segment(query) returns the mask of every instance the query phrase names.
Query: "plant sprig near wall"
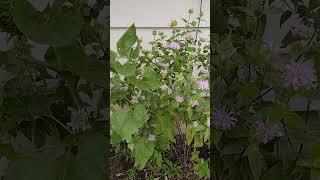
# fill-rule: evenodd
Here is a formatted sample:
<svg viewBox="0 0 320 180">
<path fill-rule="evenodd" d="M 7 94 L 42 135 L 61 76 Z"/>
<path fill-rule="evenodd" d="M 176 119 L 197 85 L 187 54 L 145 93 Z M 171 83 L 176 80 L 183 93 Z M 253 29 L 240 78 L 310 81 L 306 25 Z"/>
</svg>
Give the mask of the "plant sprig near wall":
<svg viewBox="0 0 320 180">
<path fill-rule="evenodd" d="M 251 0 L 253 1 L 242 1 L 237 4 L 230 2 L 224 4 L 223 15 L 228 17 L 227 25 L 222 23 L 216 25 L 227 29 L 222 33 L 216 29 L 211 39 L 211 43 L 213 50 L 211 71 L 213 76 L 212 83 L 211 103 L 213 108 L 212 117 L 212 135 L 213 139 L 212 170 L 216 179 L 252 179 L 256 180 L 279 179 L 307 179 L 314 180 L 320 177 L 318 164 L 319 154 L 319 141 L 316 137 L 320 131 L 319 122 L 319 108 L 315 105 L 319 100 L 319 48 L 318 5 L 313 1 L 297 1 L 283 0 L 267 1 Z"/>
<path fill-rule="evenodd" d="M 172 34 L 168 35 L 158 31 L 153 31 L 154 41 L 150 42 L 150 50 L 141 49 L 141 41 L 136 34 L 136 29 L 134 24 L 124 33 L 117 43 L 117 52 L 111 52 L 111 142 L 119 154 L 123 149 L 128 149 L 126 155 L 135 162 L 132 169 L 141 170 L 152 170 L 155 166 L 154 177 L 169 178 L 177 177 L 189 178 L 183 174 L 189 171 L 194 171 L 198 178 L 209 177 L 208 156 L 201 155 L 199 149 L 209 151 L 209 114 L 210 110 L 209 103 L 209 46 L 208 39 L 198 38 L 196 34 L 202 35 L 197 27 L 198 21 L 194 20 L 193 10 L 190 10 L 187 18 L 181 18 L 187 28 L 179 29 L 175 20 L 170 23 Z M 198 20 L 203 21 L 202 12 Z"/>
<path fill-rule="evenodd" d="M 108 112 L 106 101 L 108 97 L 106 92 L 108 76 L 107 63 L 106 59 L 108 54 L 106 48 L 108 44 L 107 33 L 107 10 L 106 1 L 80 1 L 48 0 L 41 1 L 27 0 L 7 0 L 2 2 L 6 7 L 1 6 L 0 21 L 0 69 L 1 75 L 0 84 L 0 124 L 1 140 L 0 147 L 1 157 L 0 161 L 1 165 L 0 171 L 2 178 L 12 180 L 28 179 L 32 180 L 41 179 L 92 179 L 97 180 L 103 179 L 107 176 L 106 157 L 106 123 Z"/>
</svg>

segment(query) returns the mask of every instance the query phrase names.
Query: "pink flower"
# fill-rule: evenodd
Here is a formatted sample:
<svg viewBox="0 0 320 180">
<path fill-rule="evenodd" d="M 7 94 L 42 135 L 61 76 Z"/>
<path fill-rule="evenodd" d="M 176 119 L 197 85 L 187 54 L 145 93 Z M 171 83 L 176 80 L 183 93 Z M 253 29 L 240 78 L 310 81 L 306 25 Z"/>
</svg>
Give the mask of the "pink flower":
<svg viewBox="0 0 320 180">
<path fill-rule="evenodd" d="M 205 90 L 209 89 L 209 85 L 208 81 L 199 81 L 198 84 L 198 88 L 202 90 Z"/>
<path fill-rule="evenodd" d="M 256 129 L 256 133 L 262 142 L 263 143 L 265 144 L 272 140 L 273 138 L 277 137 L 281 137 L 283 134 L 283 130 L 281 124 L 277 123 L 270 127 L 267 127 L 264 122 L 261 121 L 257 123 Z"/>
<path fill-rule="evenodd" d="M 208 74 L 209 72 L 207 68 L 202 68 L 201 71 L 203 74 Z"/>
<path fill-rule="evenodd" d="M 161 61 L 158 63 L 161 68 L 168 68 L 169 66 L 169 64 L 167 63 L 165 63 Z"/>
<path fill-rule="evenodd" d="M 175 42 L 171 42 L 173 43 L 169 43 L 164 46 L 165 48 L 174 49 L 180 49 L 181 47 L 179 46 L 181 45 Z"/>
<path fill-rule="evenodd" d="M 160 74 L 166 74 L 167 72 L 167 70 L 165 70 L 161 69 L 160 72 Z"/>
<path fill-rule="evenodd" d="M 293 62 L 285 66 L 283 77 L 284 86 L 287 87 L 291 86 L 296 90 L 301 87 L 304 87 L 308 89 L 315 87 L 315 84 L 314 84 L 317 80 L 317 78 L 315 74 L 315 70 L 311 61 L 307 61 L 305 62 Z"/>
<path fill-rule="evenodd" d="M 218 109 L 214 109 L 212 119 L 213 122 L 218 129 L 222 129 L 223 130 L 227 129 L 231 129 L 231 127 L 235 125 L 235 124 L 238 120 L 235 116 L 235 114 L 231 112 L 228 112 L 223 109 L 223 110 Z"/>
<path fill-rule="evenodd" d="M 176 101 L 176 102 L 181 103 L 185 100 L 184 99 L 183 96 L 178 95 L 178 96 L 175 97 Z"/>
<path fill-rule="evenodd" d="M 192 102 L 191 100 L 191 107 L 193 108 L 198 105 L 199 105 L 198 101 L 197 100 L 193 100 Z"/>
<path fill-rule="evenodd" d="M 301 19 L 300 19 L 296 21 L 291 25 L 290 29 L 293 34 L 301 37 L 305 39 L 311 38 L 314 30 L 310 27 L 305 25 Z"/>
</svg>

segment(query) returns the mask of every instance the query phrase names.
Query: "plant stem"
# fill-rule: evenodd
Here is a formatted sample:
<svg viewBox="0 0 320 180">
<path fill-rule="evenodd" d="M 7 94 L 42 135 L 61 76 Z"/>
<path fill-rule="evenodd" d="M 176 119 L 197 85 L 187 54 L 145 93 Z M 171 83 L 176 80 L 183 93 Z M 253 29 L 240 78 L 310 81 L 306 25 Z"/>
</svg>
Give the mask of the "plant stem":
<svg viewBox="0 0 320 180">
<path fill-rule="evenodd" d="M 311 102 L 310 99 L 308 99 L 307 104 L 307 108 L 305 114 L 305 122 L 306 126 L 307 126 L 309 118 L 309 114 L 310 106 Z M 298 160 L 299 156 L 300 155 L 301 155 L 303 148 L 304 144 L 300 144 L 297 156 L 296 157 L 296 162 Z"/>
<path fill-rule="evenodd" d="M 257 19 L 257 23 L 254 36 L 254 41 L 256 39 L 258 31 L 260 24 L 260 0 L 258 2 L 258 13 L 257 17 L 258 15 Z"/>
<path fill-rule="evenodd" d="M 53 116 L 51 110 L 49 109 L 48 108 L 49 116 L 45 115 L 41 115 L 44 117 L 49 118 L 55 121 L 56 122 L 67 131 L 71 134 L 74 134 L 74 132 L 69 129 L 66 125 L 57 119 Z"/>
<path fill-rule="evenodd" d="M 50 69 L 56 72 L 60 72 L 59 70 L 51 66 L 46 63 L 44 63 L 35 59 L 32 59 L 34 58 L 27 56 L 29 57 L 23 56 L 17 56 L 16 58 L 19 60 L 24 62 L 25 63 L 32 64 L 43 67 Z"/>
<path fill-rule="evenodd" d="M 202 6 L 203 0 L 201 0 L 200 3 L 200 9 L 198 23 L 197 31 L 196 32 L 195 43 L 197 43 L 198 35 L 200 27 L 201 18 L 202 10 Z"/>
<path fill-rule="evenodd" d="M 286 126 L 284 120 L 282 119 L 281 121 L 285 131 L 286 136 L 288 136 L 288 134 Z M 289 137 L 287 138 L 289 143 L 292 148 L 293 146 L 293 145 Z"/>
</svg>

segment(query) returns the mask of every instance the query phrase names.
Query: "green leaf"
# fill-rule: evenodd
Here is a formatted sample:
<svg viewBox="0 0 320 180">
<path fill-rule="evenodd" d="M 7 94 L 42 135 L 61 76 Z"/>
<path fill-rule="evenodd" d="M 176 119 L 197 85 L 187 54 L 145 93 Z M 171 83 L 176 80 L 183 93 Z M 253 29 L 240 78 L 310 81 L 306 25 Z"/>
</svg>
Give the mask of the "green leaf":
<svg viewBox="0 0 320 180">
<path fill-rule="evenodd" d="M 192 125 L 188 124 L 186 128 L 187 128 L 186 131 L 186 141 L 188 145 L 190 145 L 192 141 L 193 140 L 195 135 L 196 135 L 197 132 L 196 129 L 194 129 Z"/>
<path fill-rule="evenodd" d="M 194 166 L 196 174 L 200 177 L 209 177 L 210 173 L 210 171 L 208 167 L 208 162 L 202 159 L 201 160 L 200 162 L 195 164 Z"/>
<path fill-rule="evenodd" d="M 151 91 L 159 88 L 161 83 L 159 79 L 159 75 L 153 71 L 149 68 L 147 68 L 146 67 L 145 72 L 143 79 L 141 80 L 136 79 L 136 77 L 128 77 L 128 83 L 134 85 L 138 88 L 142 90 L 149 91 Z"/>
<path fill-rule="evenodd" d="M 309 168 L 320 168 L 320 158 L 316 158 L 318 159 L 312 159 L 298 160 L 297 162 L 297 166 L 299 166 Z"/>
<path fill-rule="evenodd" d="M 295 128 L 302 129 L 306 128 L 306 125 L 304 119 L 296 113 L 292 112 L 289 112 L 285 114 L 284 118 L 284 122 L 287 128 Z"/>
<path fill-rule="evenodd" d="M 85 79 L 98 85 L 103 87 L 107 87 L 107 80 L 109 77 L 109 73 L 106 68 L 107 66 L 106 62 L 100 60 L 96 60 L 92 58 L 85 55 L 82 51 L 78 45 L 74 45 L 70 46 L 66 46 L 57 48 L 56 49 L 57 58 L 59 62 L 67 67 L 67 69 Z"/>
<path fill-rule="evenodd" d="M 152 155 L 154 151 L 154 147 L 155 145 L 153 141 L 149 141 L 144 137 L 140 137 L 136 143 L 135 142 L 134 150 L 134 154 L 135 162 L 134 166 L 141 170 L 146 166 L 146 164 Z"/>
<path fill-rule="evenodd" d="M 194 147 L 198 148 L 196 147 L 202 147 L 203 145 L 203 139 L 200 135 L 200 133 L 196 133 L 198 134 L 195 134 L 194 139 Z"/>
<path fill-rule="evenodd" d="M 273 105 L 264 107 L 262 110 L 264 114 L 268 117 L 267 122 L 268 125 L 272 125 L 276 123 L 280 122 L 281 119 L 285 116 L 288 111 L 288 106 L 285 104 L 275 104 Z"/>
<path fill-rule="evenodd" d="M 22 0 L 14 0 L 13 19 L 20 31 L 29 38 L 33 41 L 42 44 L 47 44 L 55 46 L 59 46 L 69 44 L 73 42 L 78 38 L 80 34 L 80 30 L 83 22 L 82 16 L 79 9 L 75 7 L 70 8 L 62 6 L 63 1 L 56 0 L 53 7 L 49 10 L 50 16 L 48 17 L 36 11 L 33 7 L 28 1 Z"/>
<path fill-rule="evenodd" d="M 204 137 L 204 142 L 208 142 L 206 141 L 210 140 L 210 128 L 208 128 L 205 130 Z"/>
<path fill-rule="evenodd" d="M 246 127 L 242 125 L 237 125 L 239 126 L 236 126 L 233 128 L 229 130 L 225 131 L 225 136 L 228 138 L 237 138 L 248 137 L 249 135 L 248 127 L 247 129 Z"/>
<path fill-rule="evenodd" d="M 154 155 L 155 161 L 155 165 L 156 163 L 157 167 L 161 168 L 162 167 L 162 163 L 163 159 L 162 158 L 162 154 L 156 151 L 155 150 L 153 157 Z"/>
<path fill-rule="evenodd" d="M 110 51 L 110 60 L 111 62 L 116 60 L 117 56 L 118 57 L 116 52 L 112 51 Z"/>
<path fill-rule="evenodd" d="M 75 180 L 79 178 L 78 175 L 77 169 L 76 168 L 76 164 L 77 162 L 74 155 L 70 154 L 66 154 L 56 160 L 56 173 L 58 177 L 57 180 Z"/>
<path fill-rule="evenodd" d="M 137 104 L 134 109 L 133 112 L 129 112 L 117 111 L 112 113 L 111 122 L 111 127 L 114 131 L 120 135 L 122 139 L 128 141 L 126 142 L 130 142 L 132 138 L 132 135 L 138 132 L 139 128 L 145 120 L 145 117 L 146 111 L 143 105 L 144 104 Z"/>
<path fill-rule="evenodd" d="M 112 63 L 112 65 L 116 72 L 122 75 L 128 76 L 132 76 L 135 75 L 136 67 L 135 65 L 128 62 L 126 64 L 122 65 L 118 62 L 116 61 L 111 61 Z"/>
<path fill-rule="evenodd" d="M 36 158 L 28 157 L 24 157 L 11 161 L 8 169 L 7 174 L 6 180 L 56 180 L 55 167 L 54 161 L 42 160 Z"/>
<path fill-rule="evenodd" d="M 284 175 L 283 174 L 282 168 L 280 163 L 278 163 L 276 164 L 266 171 L 266 173 L 262 176 L 261 180 L 288 180 L 288 178 Z"/>
<path fill-rule="evenodd" d="M 213 131 L 212 137 L 213 135 L 213 141 L 216 147 L 218 147 L 218 145 L 222 136 L 223 132 L 215 129 Z"/>
<path fill-rule="evenodd" d="M 0 153 L 5 156 L 9 159 L 13 159 L 16 155 L 16 154 L 13 148 L 12 148 L 11 144 L 0 144 Z"/>
<path fill-rule="evenodd" d="M 132 46 L 135 44 L 138 39 L 137 35 L 136 34 L 136 29 L 134 24 L 131 25 L 131 26 L 123 35 L 119 40 L 117 43 L 117 51 L 120 56 L 125 56 L 129 59 L 130 59 L 130 55 L 132 50 Z"/>
<path fill-rule="evenodd" d="M 222 150 L 220 155 L 223 156 L 227 155 L 238 154 L 242 153 L 245 149 L 247 145 L 247 142 L 243 141 L 244 140 L 241 140 L 237 141 L 228 141 L 224 146 Z"/>
<path fill-rule="evenodd" d="M 8 71 L 8 72 L 15 73 L 19 72 L 21 68 L 21 62 L 17 59 L 15 54 L 10 52 L 0 52 L 0 66 L 3 65 L 4 65 L 4 69 Z"/>
<path fill-rule="evenodd" d="M 174 125 L 172 120 L 170 114 L 166 112 L 162 113 L 163 112 L 157 112 L 156 115 L 155 131 L 156 135 L 159 135 L 169 140 L 172 140 L 174 137 Z"/>
<path fill-rule="evenodd" d="M 308 149 L 310 149 L 310 157 L 313 158 L 320 158 L 320 144 L 316 142 L 311 141 L 313 142 L 308 145 Z"/>
<path fill-rule="evenodd" d="M 305 51 L 306 49 L 300 41 L 296 41 L 298 42 L 294 42 L 290 44 L 289 44 L 287 48 L 288 48 L 288 53 L 292 55 L 293 57 L 297 57 Z"/>
<path fill-rule="evenodd" d="M 230 35 L 227 36 L 218 44 L 217 49 L 218 54 L 220 54 L 221 55 L 223 59 L 227 59 L 231 58 L 236 51 L 236 48 L 234 47 L 230 37 Z"/>
<path fill-rule="evenodd" d="M 119 134 L 115 133 L 117 132 L 111 131 L 110 142 L 110 144 L 115 145 L 116 145 L 122 141 L 121 136 L 120 138 Z"/>
<path fill-rule="evenodd" d="M 238 98 L 238 102 L 240 106 L 245 106 L 249 104 L 250 104 L 251 101 L 258 95 L 259 91 L 256 85 L 252 83 L 249 83 L 247 84 L 241 88 L 237 97 Z"/>
<path fill-rule="evenodd" d="M 106 168 L 106 158 L 105 160 L 106 149 L 105 138 L 103 134 L 95 133 L 93 134 L 85 135 L 82 139 L 78 148 L 78 153 L 76 157 L 76 162 L 75 169 L 76 167 L 76 172 L 75 172 L 78 180 L 89 180 L 87 179 L 96 180 L 100 180 L 104 179 L 107 175 Z"/>
<path fill-rule="evenodd" d="M 137 44 L 136 48 L 133 49 L 131 55 L 132 60 L 134 58 L 138 58 L 140 53 L 140 42 L 138 42 L 138 46 Z"/>
<path fill-rule="evenodd" d="M 287 139 L 287 137 L 281 137 L 278 142 L 278 148 L 279 158 L 280 158 L 282 163 L 282 167 L 287 168 L 288 168 L 291 163 L 295 160 L 296 152 L 294 150 L 291 146 Z"/>
<path fill-rule="evenodd" d="M 111 95 L 110 95 L 112 103 L 113 101 L 122 100 L 123 98 L 126 94 L 124 93 L 127 93 L 121 90 L 113 90 L 112 88 L 111 93 Z"/>
<path fill-rule="evenodd" d="M 249 146 L 244 154 L 244 156 L 248 156 L 248 158 L 251 170 L 255 180 L 261 179 L 260 178 L 260 176 L 263 169 L 265 165 L 262 154 L 260 154 L 259 149 L 259 147 L 255 144 Z"/>
<path fill-rule="evenodd" d="M 37 113 L 45 112 L 49 107 L 53 100 L 51 100 L 48 96 L 40 94 L 32 94 L 34 95 L 27 96 L 25 100 L 28 107 L 28 111 L 30 112 Z"/>
<path fill-rule="evenodd" d="M 224 1 L 218 0 L 214 0 L 211 4 L 212 13 L 216 15 L 214 16 L 213 17 L 213 21 L 212 19 L 213 24 L 212 25 L 214 34 L 215 33 L 219 33 L 217 34 L 222 35 L 227 31 L 228 19 L 224 12 L 224 10 L 222 6 L 222 2 Z"/>
</svg>

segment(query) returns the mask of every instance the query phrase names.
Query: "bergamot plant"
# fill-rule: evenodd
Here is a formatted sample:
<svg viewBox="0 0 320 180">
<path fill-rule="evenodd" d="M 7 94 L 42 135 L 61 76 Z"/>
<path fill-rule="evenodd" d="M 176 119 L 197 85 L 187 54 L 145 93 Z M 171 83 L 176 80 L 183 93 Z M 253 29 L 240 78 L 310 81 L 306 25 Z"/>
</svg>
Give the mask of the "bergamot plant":
<svg viewBox="0 0 320 180">
<path fill-rule="evenodd" d="M 154 40 L 148 43 L 150 49 L 143 49 L 141 45 L 142 41 L 136 34 L 136 29 L 134 24 L 126 31 L 118 41 L 116 51 L 112 51 L 110 56 L 111 64 L 110 78 L 111 100 L 110 111 L 111 115 L 110 124 L 111 143 L 115 147 L 120 147 L 130 149 L 130 155 L 134 160 L 134 168 L 141 170 L 156 166 L 160 172 L 166 161 L 178 162 L 178 164 L 186 169 L 188 164 L 192 165 L 194 172 L 199 177 L 209 177 L 208 156 L 203 156 L 199 150 L 209 152 L 210 118 L 209 92 L 209 63 L 210 59 L 209 38 L 203 38 L 203 34 L 197 27 L 197 23 L 204 21 L 202 12 L 196 21 L 192 20 L 194 10 L 190 10 L 187 19 L 182 18 L 186 28 L 178 28 L 176 19 L 169 24 L 172 31 L 169 35 L 159 31 L 153 31 Z"/>
</svg>

